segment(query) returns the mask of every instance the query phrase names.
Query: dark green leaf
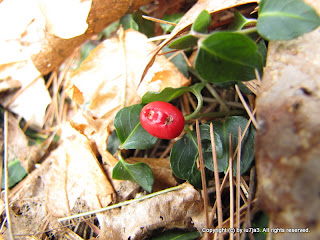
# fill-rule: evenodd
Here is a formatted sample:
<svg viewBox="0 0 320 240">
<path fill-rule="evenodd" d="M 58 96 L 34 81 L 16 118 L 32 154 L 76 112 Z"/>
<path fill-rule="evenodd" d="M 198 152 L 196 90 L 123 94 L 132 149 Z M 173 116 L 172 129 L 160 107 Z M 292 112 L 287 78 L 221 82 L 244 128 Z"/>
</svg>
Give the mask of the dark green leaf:
<svg viewBox="0 0 320 240">
<path fill-rule="evenodd" d="M 274 0 L 261 0 L 259 6 L 259 16 L 257 26 L 258 31 L 261 35 L 263 37 L 268 40 L 287 40 L 295 38 L 305 33 L 312 31 L 320 25 L 320 18 L 316 11 L 311 7 L 303 2 L 302 0 L 288 0 L 284 1 Z"/>
<path fill-rule="evenodd" d="M 132 17 L 137 24 L 138 24 L 139 32 L 143 33 L 144 34 L 149 38 L 154 36 L 154 22 L 151 21 L 144 18 L 143 19 L 143 15 L 145 15 L 145 13 L 143 11 L 139 10 L 132 14 Z"/>
<path fill-rule="evenodd" d="M 132 106 L 121 109 L 116 115 L 114 121 L 114 125 L 116 129 L 118 137 L 122 145 L 122 148 L 127 149 L 146 149 L 150 148 L 154 145 L 158 138 L 151 136 L 141 125 L 140 120 L 140 113 L 142 109 L 143 105 L 137 104 Z"/>
<path fill-rule="evenodd" d="M 207 10 L 203 10 L 198 16 L 195 21 L 192 25 L 191 30 L 197 32 L 203 33 L 207 33 L 208 32 L 208 28 L 210 25 L 211 21 L 211 17 L 208 11 Z"/>
<path fill-rule="evenodd" d="M 173 41 L 169 44 L 168 45 L 169 48 L 175 49 L 179 49 L 181 50 L 189 48 L 193 46 L 196 46 L 197 44 L 198 39 L 189 34 L 186 35 L 181 37 L 180 37 Z"/>
<path fill-rule="evenodd" d="M 254 236 L 255 240 L 266 240 L 267 234 L 272 231 L 270 231 L 270 228 L 268 228 L 269 224 L 269 220 L 268 216 L 264 213 L 262 212 L 258 212 L 254 217 L 252 223 L 252 227 L 261 229 L 259 233 L 254 233 Z"/>
<path fill-rule="evenodd" d="M 178 23 L 184 14 L 185 13 L 174 13 L 176 14 L 165 15 L 163 18 L 163 20 L 168 21 L 166 22 Z M 171 32 L 174 28 L 175 26 L 169 24 L 161 23 L 160 24 L 160 25 L 164 32 Z"/>
<path fill-rule="evenodd" d="M 189 133 L 175 143 L 171 150 L 170 156 L 170 160 L 171 168 L 174 174 L 181 179 L 186 180 L 197 188 L 201 188 L 201 177 L 200 172 L 197 168 L 196 161 L 198 157 L 198 149 L 196 133 L 195 131 Z M 211 148 L 210 140 L 210 136 L 209 125 L 204 124 L 200 126 L 200 132 L 203 152 L 208 152 L 208 149 Z M 222 155 L 222 144 L 219 136 L 216 133 L 215 136 L 216 150 L 218 155 Z"/>
<path fill-rule="evenodd" d="M 141 102 L 142 104 L 146 104 L 155 101 L 160 101 L 169 102 L 179 97 L 188 91 L 192 91 L 200 93 L 203 88 L 205 85 L 205 83 L 197 83 L 199 84 L 195 84 L 189 87 L 172 88 L 170 87 L 164 89 L 160 92 L 152 92 L 150 91 L 145 94 L 142 98 Z"/>
<path fill-rule="evenodd" d="M 8 184 L 9 188 L 11 188 L 22 180 L 27 174 L 26 170 L 22 167 L 19 159 L 16 159 L 12 161 L 8 164 L 9 179 Z M 2 188 L 4 188 L 4 182 L 5 184 L 4 177 L 4 173 L 3 175 L 2 184 Z"/>
<path fill-rule="evenodd" d="M 108 137 L 107 148 L 107 149 L 112 155 L 115 154 L 120 144 L 120 141 L 117 135 L 116 131 L 113 131 L 111 135 Z"/>
<path fill-rule="evenodd" d="M 160 234 L 156 237 L 153 237 L 152 240 L 191 240 L 198 239 L 199 236 L 200 238 L 200 233 L 198 232 L 186 232 L 170 230 L 171 231 L 167 231 Z"/>
<path fill-rule="evenodd" d="M 199 42 L 199 48 L 195 62 L 195 68 L 201 77 L 210 82 L 218 83 L 228 81 L 245 81 L 255 79 L 255 68 L 262 72 L 262 58 L 260 53 L 258 52 L 256 44 L 248 37 L 239 33 L 225 32 L 217 32 L 212 34 L 204 40 Z"/>
<path fill-rule="evenodd" d="M 141 102 L 142 104 L 146 104 L 155 101 L 160 101 L 169 102 L 174 99 L 177 98 L 183 94 L 188 91 L 188 87 L 173 88 L 169 87 L 164 89 L 160 92 L 147 92 L 142 98 Z"/>
<path fill-rule="evenodd" d="M 132 14 L 128 14 L 124 16 L 120 19 L 120 24 L 121 24 L 124 30 L 131 29 L 135 29 L 133 30 L 139 31 L 139 27 L 135 20 L 134 19 Z"/>
<path fill-rule="evenodd" d="M 126 163 L 120 156 L 120 159 L 113 169 L 112 176 L 113 179 L 122 180 L 127 180 L 132 181 L 140 185 L 145 191 L 152 192 L 152 188 L 154 183 L 154 176 L 150 167 L 147 164 L 140 162 L 141 163 L 131 164 Z"/>
<path fill-rule="evenodd" d="M 217 155 L 218 163 L 218 168 L 219 172 L 226 172 L 229 165 L 229 134 L 232 134 L 233 151 L 235 150 L 238 143 L 238 126 L 240 126 L 243 134 L 244 130 L 248 121 L 246 118 L 238 116 L 234 116 L 226 119 L 224 123 L 216 121 L 213 122 L 213 127 L 215 132 L 219 135 L 222 142 L 223 150 L 223 155 Z M 254 144 L 255 132 L 253 127 L 251 126 L 247 131 L 242 141 L 240 169 L 241 174 L 245 172 L 249 167 L 254 157 Z M 213 165 L 211 160 L 206 165 L 209 169 L 213 171 Z M 236 159 L 234 165 L 234 175 L 236 175 Z"/>
</svg>

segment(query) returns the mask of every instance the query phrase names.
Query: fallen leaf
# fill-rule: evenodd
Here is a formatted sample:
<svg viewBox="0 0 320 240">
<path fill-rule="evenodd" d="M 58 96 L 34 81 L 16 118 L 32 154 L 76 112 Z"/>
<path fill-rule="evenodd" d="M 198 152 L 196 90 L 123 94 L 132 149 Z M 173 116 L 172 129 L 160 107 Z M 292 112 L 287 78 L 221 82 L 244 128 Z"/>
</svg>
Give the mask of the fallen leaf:
<svg viewBox="0 0 320 240">
<path fill-rule="evenodd" d="M 43 79 L 40 74 L 34 66 L 31 61 L 26 60 L 26 61 L 17 62 L 10 64 L 6 65 L 0 65 L 0 78 L 10 81 L 20 82 L 21 86 L 20 90 L 17 92 L 10 92 L 4 95 L 0 100 L 0 104 L 7 106 L 9 110 L 21 116 L 28 122 L 30 122 L 31 126 L 34 126 L 42 128 L 44 124 L 44 118 L 47 107 L 51 101 L 51 98 L 48 92 Z"/>
<path fill-rule="evenodd" d="M 129 239 L 133 240 L 142 239 L 149 233 L 156 229 L 163 228 L 169 229 L 178 228 L 190 229 L 191 231 L 195 226 L 201 233 L 201 229 L 205 226 L 205 218 L 203 205 L 203 201 L 198 191 L 196 191 L 190 184 L 185 183 L 182 189 L 162 194 L 140 202 L 132 203 L 126 206 L 122 206 L 121 209 L 113 209 L 97 215 L 101 228 L 100 238 L 103 239 L 114 240 Z"/>
<path fill-rule="evenodd" d="M 45 28 L 48 33 L 53 34 L 61 38 L 67 39 L 81 35 L 87 30 L 88 26 L 86 21 L 91 7 L 91 0 L 39 0 L 39 8 L 45 21 Z"/>
<path fill-rule="evenodd" d="M 106 116 L 113 118 L 115 113 L 123 107 L 132 105 L 140 101 L 142 96 L 148 91 L 160 91 L 166 87 L 179 87 L 190 84 L 182 73 L 178 71 L 177 67 L 163 56 L 159 56 L 153 67 L 148 73 L 144 82 L 138 87 L 139 80 L 146 62 L 147 55 L 153 51 L 156 46 L 152 43 L 147 41 L 148 40 L 146 36 L 134 30 L 129 29 L 117 37 L 106 40 L 100 44 L 92 51 L 79 68 L 72 76 L 69 86 L 71 90 L 71 96 L 73 99 L 74 88 L 78 89 L 74 100 L 81 100 L 76 103 L 84 105 L 86 110 L 99 119 Z"/>
<path fill-rule="evenodd" d="M 63 142 L 50 156 L 53 166 L 52 166 L 50 182 L 47 195 L 47 209 L 52 215 L 62 217 L 70 214 L 77 201 L 81 198 L 91 210 L 107 206 L 112 201 L 113 189 L 106 176 L 92 149 L 90 141 L 83 135 L 71 127 L 68 123 L 62 130 L 61 138 Z"/>
<path fill-rule="evenodd" d="M 302 239 L 315 240 L 320 238 L 320 216 L 319 193 L 320 179 L 318 171 L 320 167 L 320 127 L 319 123 L 320 113 L 320 99 L 319 80 L 320 70 L 319 66 L 320 60 L 320 49 L 317 44 L 320 40 L 320 33 L 319 29 L 290 41 L 284 41 L 269 42 L 269 47 L 267 63 L 257 101 L 257 119 L 260 127 L 256 139 L 256 161 L 258 181 L 258 194 L 261 205 L 268 214 L 273 227 L 287 229 L 295 228 L 304 229 L 308 228 L 309 233 L 278 233 L 273 235 L 274 239 L 281 240 L 297 240 Z M 320 12 L 320 1 L 305 1 L 309 4 Z"/>
<path fill-rule="evenodd" d="M 19 158 L 21 164 L 27 172 L 29 172 L 34 169 L 34 164 L 39 161 L 40 155 L 40 148 L 36 145 L 30 146 L 27 138 L 22 130 L 19 125 L 19 121 L 11 114 L 8 115 L 8 160 L 9 162 Z"/>
</svg>

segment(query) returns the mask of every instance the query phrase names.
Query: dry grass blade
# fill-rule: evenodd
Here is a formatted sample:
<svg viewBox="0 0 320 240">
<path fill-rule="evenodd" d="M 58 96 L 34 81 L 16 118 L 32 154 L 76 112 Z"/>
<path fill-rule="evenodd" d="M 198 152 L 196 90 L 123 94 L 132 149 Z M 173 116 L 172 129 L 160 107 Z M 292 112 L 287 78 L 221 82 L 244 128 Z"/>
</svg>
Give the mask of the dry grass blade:
<svg viewBox="0 0 320 240">
<path fill-rule="evenodd" d="M 11 240 L 14 240 L 13 232 L 12 231 L 11 218 L 10 211 L 8 193 L 9 195 L 9 188 L 8 184 L 9 180 L 8 165 L 8 112 L 6 109 L 4 112 L 4 159 L 3 157 L 4 165 L 4 177 L 5 185 L 4 187 L 5 203 L 6 217 L 7 219 L 9 234 Z"/>
<path fill-rule="evenodd" d="M 230 229 L 234 228 L 234 201 L 233 184 L 233 165 L 232 148 L 233 150 L 232 141 L 232 135 L 230 132 L 229 137 L 229 172 L 230 196 Z M 234 232 L 230 231 L 229 239 L 232 240 L 234 239 Z"/>
<path fill-rule="evenodd" d="M 35 83 L 36 83 L 36 81 L 40 79 L 42 76 L 43 75 L 39 75 L 25 87 L 21 89 L 18 91 L 17 92 L 5 106 L 5 108 L 8 108 L 20 95 Z"/>
<path fill-rule="evenodd" d="M 223 218 L 222 207 L 221 195 L 220 186 L 220 182 L 218 168 L 218 164 L 216 154 L 216 147 L 215 143 L 213 127 L 212 123 L 210 123 L 210 133 L 212 149 L 212 154 L 214 170 L 214 174 L 216 191 L 216 195 L 218 222 L 218 228 L 221 229 L 222 229 Z M 223 235 L 219 233 L 217 233 L 219 238 L 219 240 L 223 240 Z"/>
<path fill-rule="evenodd" d="M 241 150 L 241 128 L 239 125 L 238 130 L 238 146 L 237 163 L 237 167 L 236 190 L 236 228 L 239 229 L 240 229 L 240 181 L 240 168 Z M 239 240 L 240 238 L 240 233 L 237 233 L 236 235 L 236 239 Z"/>
<path fill-rule="evenodd" d="M 211 224 L 210 225 L 209 219 L 208 204 L 209 204 L 207 187 L 206 185 L 206 181 L 204 165 L 203 159 L 202 148 L 200 132 L 199 122 L 200 121 L 196 120 L 196 129 L 198 145 L 199 158 L 201 175 L 202 185 L 203 188 L 202 193 L 203 193 L 202 196 L 204 201 L 204 205 L 206 218 L 206 225 L 207 229 L 209 229 Z M 209 235 L 210 234 L 206 233 L 206 239 L 209 239 Z"/>
<path fill-rule="evenodd" d="M 235 88 L 240 99 L 252 122 L 256 129 L 258 129 L 258 124 L 254 116 L 245 100 L 237 84 L 236 83 Z"/>
</svg>

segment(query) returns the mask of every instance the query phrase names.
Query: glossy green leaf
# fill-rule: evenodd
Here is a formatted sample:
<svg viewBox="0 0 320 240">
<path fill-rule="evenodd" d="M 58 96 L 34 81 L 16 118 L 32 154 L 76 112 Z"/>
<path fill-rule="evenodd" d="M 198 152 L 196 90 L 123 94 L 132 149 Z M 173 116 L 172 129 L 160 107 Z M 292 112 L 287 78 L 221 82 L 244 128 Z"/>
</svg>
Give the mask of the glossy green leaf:
<svg viewBox="0 0 320 240">
<path fill-rule="evenodd" d="M 288 0 L 284 1 L 276 0 L 261 0 L 259 6 L 259 16 L 257 24 L 257 28 L 259 33 L 264 38 L 268 40 L 287 40 L 295 38 L 305 33 L 312 31 L 320 25 L 320 18 L 316 11 L 313 8 L 306 4 L 301 0 Z"/>
<path fill-rule="evenodd" d="M 192 35 L 192 31 L 193 32 L 207 33 L 208 31 L 208 27 L 210 26 L 211 18 L 210 14 L 207 12 L 209 11 L 203 10 L 196 19 L 192 26 L 191 31 L 191 33 L 188 34 L 184 36 L 180 37 L 173 41 L 168 45 L 169 48 L 176 49 L 186 49 L 196 45 L 198 40 L 199 39 L 193 36 Z"/>
<path fill-rule="evenodd" d="M 9 188 L 11 188 L 24 179 L 24 178 L 27 174 L 26 170 L 22 167 L 19 159 L 15 159 L 8 164 L 8 169 L 9 179 L 8 184 Z M 4 187 L 4 182 L 5 184 L 4 178 L 4 174 L 3 172 L 2 187 L 3 189 Z"/>
<path fill-rule="evenodd" d="M 207 33 L 208 32 L 208 28 L 210 25 L 211 21 L 211 17 L 208 11 L 207 10 L 203 10 L 198 16 L 195 21 L 192 25 L 191 30 L 197 32 L 203 33 Z"/>
<path fill-rule="evenodd" d="M 178 23 L 182 17 L 183 17 L 184 13 L 177 13 L 168 15 L 166 14 L 162 19 L 168 22 L 174 23 Z M 171 32 L 174 28 L 176 26 L 172 25 L 163 23 L 160 23 L 160 25 L 164 32 Z"/>
<path fill-rule="evenodd" d="M 225 32 L 217 32 L 212 34 L 204 40 L 199 42 L 199 48 L 195 62 L 195 68 L 201 77 L 210 82 L 219 83 L 229 81 L 245 81 L 255 79 L 255 68 L 262 72 L 262 57 L 257 48 L 256 44 L 248 37 L 239 33 Z"/>
<path fill-rule="evenodd" d="M 121 143 L 121 147 L 125 149 L 147 149 L 152 147 L 156 143 L 157 139 L 151 135 L 141 126 L 140 119 L 140 113 L 142 109 L 143 105 L 138 104 L 127 107 L 120 110 L 116 115 L 114 121 L 114 125 L 116 129 L 118 137 Z"/>
<path fill-rule="evenodd" d="M 235 17 L 233 23 L 230 25 L 229 30 L 240 30 L 248 24 L 256 22 L 256 19 L 249 19 L 242 15 L 240 12 L 236 11 L 235 10 L 234 15 Z"/>
<path fill-rule="evenodd" d="M 146 104 L 155 101 L 160 101 L 169 102 L 179 97 L 188 91 L 190 91 L 200 93 L 203 88 L 205 85 L 205 83 L 199 83 L 193 85 L 189 87 L 172 88 L 170 87 L 164 89 L 160 92 L 152 92 L 150 91 L 145 94 L 142 98 L 141 102 L 142 104 Z"/>
<path fill-rule="evenodd" d="M 189 48 L 193 46 L 196 46 L 197 44 L 198 39 L 195 37 L 189 34 L 186 35 L 181 37 L 180 37 L 176 39 L 169 44 L 168 45 L 169 48 L 175 49 L 179 49 L 181 50 Z"/>
<path fill-rule="evenodd" d="M 238 126 L 240 126 L 243 134 L 244 130 L 248 121 L 246 118 L 238 116 L 234 116 L 227 118 L 225 122 L 221 122 L 215 121 L 213 123 L 214 132 L 218 134 L 222 142 L 223 151 L 222 155 L 217 154 L 218 164 L 218 168 L 219 172 L 226 172 L 228 168 L 229 164 L 229 134 L 232 134 L 233 151 L 235 150 L 238 143 Z M 242 141 L 240 171 L 241 174 L 245 172 L 249 167 L 254 158 L 254 146 L 255 132 L 253 127 L 251 126 L 246 133 Z M 207 162 L 206 161 L 206 166 L 213 171 L 213 165 L 212 160 Z M 234 175 L 236 175 L 236 161 L 235 159 L 233 168 L 234 172 Z"/>
<path fill-rule="evenodd" d="M 140 162 L 141 163 L 131 164 L 126 163 L 120 156 L 120 159 L 113 169 L 112 176 L 113 179 L 122 180 L 127 180 L 132 181 L 140 185 L 145 191 L 152 192 L 152 188 L 154 183 L 154 176 L 152 170 L 147 164 Z"/>
<path fill-rule="evenodd" d="M 188 180 L 190 184 L 194 185 L 197 189 L 201 187 L 201 176 L 200 172 L 197 168 L 196 160 L 197 160 L 199 154 L 198 152 L 198 148 L 196 132 L 194 131 L 188 133 L 182 138 L 175 143 L 171 150 L 170 156 L 170 160 L 171 168 L 174 174 L 179 178 L 184 180 Z M 203 152 L 207 152 L 211 148 L 211 144 L 210 135 L 209 125 L 204 124 L 200 126 L 200 131 L 202 147 Z M 215 132 L 215 136 L 216 150 L 218 155 L 222 155 L 222 144 L 219 136 Z"/>
<path fill-rule="evenodd" d="M 184 232 L 176 230 L 170 230 L 165 232 L 164 232 L 160 234 L 156 237 L 153 237 L 152 240 L 194 240 L 199 238 L 200 237 L 200 233 L 198 232 Z"/>
</svg>

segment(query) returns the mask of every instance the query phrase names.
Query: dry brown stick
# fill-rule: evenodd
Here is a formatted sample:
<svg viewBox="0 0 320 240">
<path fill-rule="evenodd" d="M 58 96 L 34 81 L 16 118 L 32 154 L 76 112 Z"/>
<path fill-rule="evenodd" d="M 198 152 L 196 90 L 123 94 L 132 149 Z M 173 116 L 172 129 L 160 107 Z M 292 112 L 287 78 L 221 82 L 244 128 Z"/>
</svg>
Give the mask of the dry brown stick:
<svg viewBox="0 0 320 240">
<path fill-rule="evenodd" d="M 212 154 L 214 170 L 214 174 L 216 191 L 216 197 L 218 217 L 218 228 L 221 229 L 222 229 L 223 218 L 222 207 L 221 195 L 220 186 L 220 182 L 218 168 L 218 164 L 216 154 L 216 148 L 214 135 L 213 126 L 211 122 L 210 124 L 210 133 L 212 149 Z M 219 240 L 223 240 L 223 235 L 218 233 Z"/>
<path fill-rule="evenodd" d="M 240 168 L 241 150 L 241 128 L 242 127 L 238 126 L 238 146 L 237 163 L 237 169 L 236 184 L 237 182 L 236 189 L 236 214 L 236 228 L 239 229 L 240 229 Z M 240 234 L 241 233 L 237 232 L 236 237 L 237 240 L 241 239 L 240 238 Z"/>
<path fill-rule="evenodd" d="M 233 229 L 234 227 L 234 201 L 233 176 L 233 160 L 232 153 L 233 149 L 232 142 L 232 135 L 230 132 L 229 137 L 229 169 L 230 167 L 229 176 L 229 181 L 230 189 L 229 187 L 230 193 L 230 229 Z M 234 232 L 232 231 L 230 231 L 229 239 L 232 240 L 234 239 Z"/>
<path fill-rule="evenodd" d="M 201 138 L 200 133 L 199 120 L 196 120 L 196 129 L 198 146 L 199 158 L 200 168 L 202 184 L 202 189 L 203 187 L 202 194 L 203 192 L 202 196 L 204 201 L 204 206 L 206 221 L 206 228 L 209 229 L 210 227 L 209 217 L 208 204 L 209 204 L 207 187 L 206 183 L 206 179 L 204 166 L 202 150 Z M 210 234 L 206 233 L 206 239 L 209 239 L 209 235 Z"/>
<path fill-rule="evenodd" d="M 10 211 L 9 202 L 9 198 L 8 196 L 9 192 L 9 188 L 8 184 L 9 180 L 8 165 L 8 112 L 6 109 L 4 112 L 4 158 L 3 157 L 4 165 L 4 184 L 5 184 L 4 188 L 5 204 L 6 216 L 8 225 L 9 235 L 11 240 L 14 240 L 13 232 L 12 227 Z"/>
</svg>

